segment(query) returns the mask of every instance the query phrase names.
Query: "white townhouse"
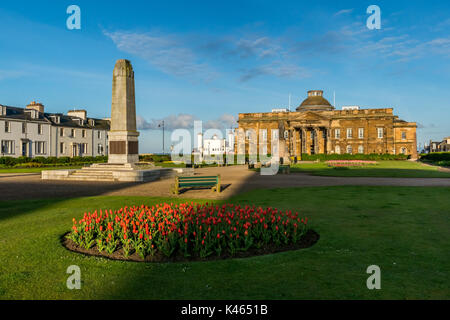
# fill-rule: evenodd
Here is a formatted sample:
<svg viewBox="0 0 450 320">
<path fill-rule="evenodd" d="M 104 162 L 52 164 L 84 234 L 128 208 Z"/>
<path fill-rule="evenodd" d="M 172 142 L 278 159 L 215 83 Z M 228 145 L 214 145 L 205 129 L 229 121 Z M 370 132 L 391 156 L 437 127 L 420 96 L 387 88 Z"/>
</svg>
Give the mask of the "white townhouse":
<svg viewBox="0 0 450 320">
<path fill-rule="evenodd" d="M 0 156 L 7 156 L 16 157 L 25 156 L 29 157 L 48 156 L 61 157 L 65 156 L 69 157 L 80 156 L 99 156 L 108 154 L 108 133 L 110 126 L 110 121 L 106 119 L 102 119 L 88 118 L 86 110 L 77 110 L 69 111 L 67 115 L 45 113 L 43 104 L 32 101 L 26 108 L 22 108 L 0 105 L 0 130 L 1 152 Z"/>
</svg>

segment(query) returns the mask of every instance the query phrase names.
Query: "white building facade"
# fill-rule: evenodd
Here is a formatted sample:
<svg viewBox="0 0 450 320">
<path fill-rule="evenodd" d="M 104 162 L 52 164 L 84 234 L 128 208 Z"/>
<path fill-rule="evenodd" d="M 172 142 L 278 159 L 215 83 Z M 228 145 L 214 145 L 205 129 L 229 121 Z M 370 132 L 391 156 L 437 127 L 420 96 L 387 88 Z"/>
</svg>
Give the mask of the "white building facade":
<svg viewBox="0 0 450 320">
<path fill-rule="evenodd" d="M 67 115 L 45 113 L 43 104 L 33 102 L 25 108 L 20 108 L 0 105 L 0 128 L 1 156 L 22 157 L 36 157 L 40 156 L 47 157 L 105 156 L 109 153 L 107 149 L 108 143 L 109 120 L 101 119 L 88 118 L 86 110 L 79 110 L 69 111 Z"/>
</svg>

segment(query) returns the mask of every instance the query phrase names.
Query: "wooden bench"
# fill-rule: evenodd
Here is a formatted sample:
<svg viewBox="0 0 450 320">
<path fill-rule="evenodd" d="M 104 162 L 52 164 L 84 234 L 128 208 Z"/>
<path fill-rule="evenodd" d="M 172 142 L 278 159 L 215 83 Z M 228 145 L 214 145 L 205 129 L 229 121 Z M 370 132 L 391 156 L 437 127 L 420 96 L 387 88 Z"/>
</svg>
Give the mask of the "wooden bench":
<svg viewBox="0 0 450 320">
<path fill-rule="evenodd" d="M 290 165 L 279 165 L 279 171 L 277 172 L 284 174 L 290 174 Z"/>
<path fill-rule="evenodd" d="M 221 192 L 220 175 L 215 176 L 177 176 L 175 179 L 175 183 L 173 191 L 178 196 L 180 189 L 185 188 L 211 187 L 211 191 L 216 191 L 219 193 Z"/>
</svg>

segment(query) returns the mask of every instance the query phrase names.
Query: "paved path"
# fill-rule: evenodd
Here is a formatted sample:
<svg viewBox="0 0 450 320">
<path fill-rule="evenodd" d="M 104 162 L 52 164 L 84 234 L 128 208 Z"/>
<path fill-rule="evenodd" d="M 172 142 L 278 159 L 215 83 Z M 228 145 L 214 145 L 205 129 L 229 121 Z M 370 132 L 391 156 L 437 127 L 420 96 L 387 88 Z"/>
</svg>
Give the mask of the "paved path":
<svg viewBox="0 0 450 320">
<path fill-rule="evenodd" d="M 218 194 L 208 190 L 190 190 L 177 196 L 181 198 L 205 198 L 209 199 L 226 198 L 253 189 L 289 187 L 324 186 L 352 185 L 371 186 L 450 186 L 450 178 L 391 178 L 369 177 L 336 177 L 314 176 L 302 173 L 293 173 L 289 175 L 262 176 L 258 173 L 247 169 L 246 166 L 231 166 L 229 167 L 216 167 L 196 169 L 196 174 L 210 175 L 221 174 L 223 185 L 225 189 L 222 193 Z M 68 181 L 42 181 L 39 174 L 15 174 L 0 174 L 0 200 L 15 200 L 37 198 L 50 198 L 107 195 L 138 196 L 173 196 L 170 191 L 174 180 L 173 178 L 144 183 L 94 182 Z"/>
</svg>

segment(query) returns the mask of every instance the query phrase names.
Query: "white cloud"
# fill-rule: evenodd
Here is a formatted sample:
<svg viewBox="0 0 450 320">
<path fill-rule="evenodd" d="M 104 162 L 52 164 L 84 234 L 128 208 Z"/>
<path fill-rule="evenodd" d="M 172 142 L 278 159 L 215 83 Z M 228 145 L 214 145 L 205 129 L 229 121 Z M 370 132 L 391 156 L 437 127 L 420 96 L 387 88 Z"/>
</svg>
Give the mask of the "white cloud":
<svg viewBox="0 0 450 320">
<path fill-rule="evenodd" d="M 119 50 L 140 57 L 159 70 L 170 75 L 187 78 L 191 80 L 199 80 L 210 81 L 216 79 L 220 74 L 233 72 L 238 73 L 241 81 L 246 81 L 262 75 L 280 77 L 304 77 L 304 67 L 297 66 L 290 62 L 292 57 L 287 53 L 282 42 L 278 39 L 273 39 L 267 36 L 249 35 L 237 38 L 233 36 L 211 37 L 205 35 L 196 37 L 185 34 L 165 34 L 158 32 L 150 32 L 142 33 L 126 31 L 103 31 L 114 43 Z M 248 65 L 253 66 L 248 69 Z"/>
<path fill-rule="evenodd" d="M 215 72 L 205 63 L 200 62 L 199 59 L 192 49 L 183 45 L 183 40 L 173 35 L 165 35 L 154 33 L 142 33 L 122 31 L 108 32 L 104 31 L 104 34 L 113 40 L 118 49 L 127 53 L 135 55 L 144 59 L 161 71 L 168 74 L 176 76 L 182 76 L 197 77 L 207 81 L 211 79 L 215 76 Z"/>
<path fill-rule="evenodd" d="M 164 128 L 169 131 L 177 129 L 191 129 L 194 125 L 194 121 L 201 119 L 193 115 L 189 114 L 180 114 L 176 115 L 170 115 L 162 119 L 153 119 L 149 121 L 145 120 L 143 117 L 138 115 L 136 120 L 137 124 L 138 130 L 162 130 L 162 121 L 164 121 Z M 222 114 L 218 119 L 212 120 L 203 121 L 202 125 L 204 129 L 225 129 L 237 126 L 236 118 L 232 115 L 228 114 Z"/>
<path fill-rule="evenodd" d="M 346 14 L 352 13 L 354 9 L 345 9 L 341 10 L 335 13 L 334 16 L 338 16 Z"/>
<path fill-rule="evenodd" d="M 28 73 L 24 71 L 10 70 L 4 70 L 0 69 L 0 80 L 19 78 L 20 78 L 27 75 Z"/>
</svg>

